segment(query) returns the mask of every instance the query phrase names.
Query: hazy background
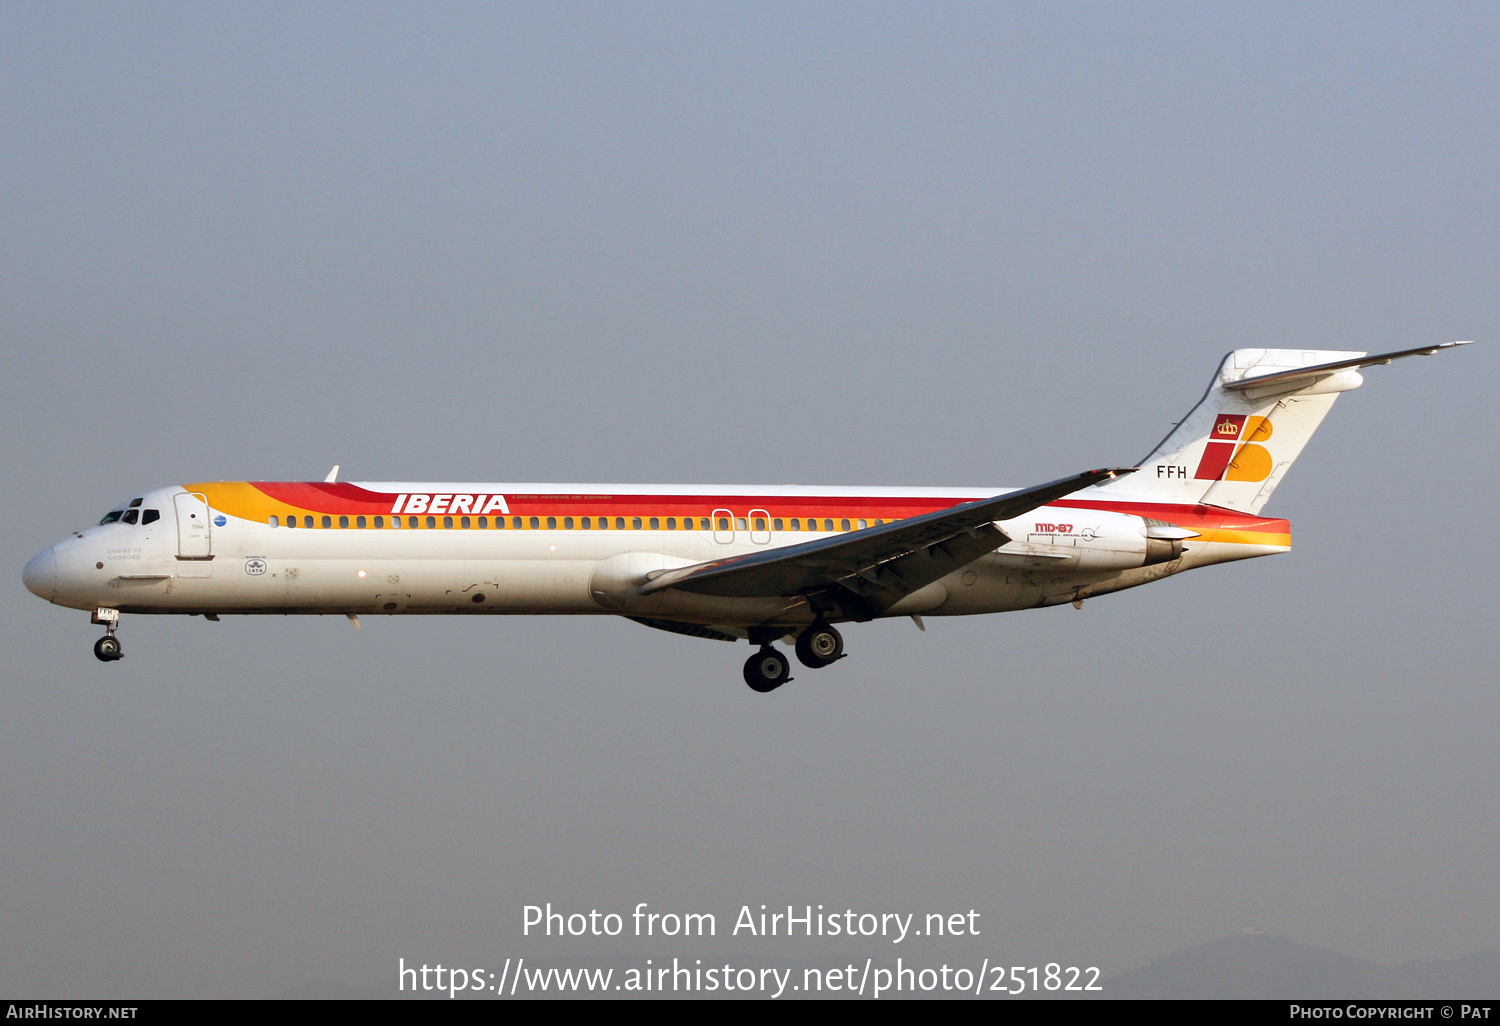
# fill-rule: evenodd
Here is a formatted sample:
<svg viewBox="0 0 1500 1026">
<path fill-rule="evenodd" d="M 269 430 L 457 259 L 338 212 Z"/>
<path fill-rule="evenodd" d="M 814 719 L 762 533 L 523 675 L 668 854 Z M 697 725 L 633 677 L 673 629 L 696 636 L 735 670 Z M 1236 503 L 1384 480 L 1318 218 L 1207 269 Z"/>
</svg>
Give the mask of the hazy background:
<svg viewBox="0 0 1500 1026">
<path fill-rule="evenodd" d="M 270 996 L 313 980 L 394 986 L 396 959 L 488 966 L 509 955 L 746 953 L 1093 964 L 1112 974 L 1249 926 L 1378 962 L 1449 958 L 1500 945 L 1494 449 L 1500 138 L 1500 9 L 1492 4 L 937 4 L 82 5 L 0 4 L 0 261 L 5 587 L 0 592 L 0 991 L 18 996 Z M 992 617 L 850 626 L 849 659 L 762 697 L 739 680 L 747 648 L 666 635 L 615 618 L 368 618 L 358 634 L 341 618 L 125 618 L 123 663 L 97 664 L 87 614 L 44 605 L 20 585 L 25 559 L 146 487 L 222 478 L 400 480 L 1025 485 L 1142 456 L 1195 401 L 1225 350 L 1249 345 L 1384 350 L 1471 337 L 1492 344 L 1373 370 L 1337 407 L 1266 510 L 1295 523 L 1292 554 L 1193 574 L 1086 605 Z M 980 909 L 983 938 L 949 945 L 539 942 L 520 938 L 520 906 L 548 901 L 572 909 L 717 911 L 722 931 L 745 902 L 915 912 Z"/>
</svg>

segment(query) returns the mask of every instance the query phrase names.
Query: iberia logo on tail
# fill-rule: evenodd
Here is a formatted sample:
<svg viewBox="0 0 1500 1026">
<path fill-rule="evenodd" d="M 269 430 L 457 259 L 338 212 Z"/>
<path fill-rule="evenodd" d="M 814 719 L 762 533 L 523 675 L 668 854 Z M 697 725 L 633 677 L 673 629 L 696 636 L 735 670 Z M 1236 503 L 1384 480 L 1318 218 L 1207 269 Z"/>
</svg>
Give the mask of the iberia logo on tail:
<svg viewBox="0 0 1500 1026">
<path fill-rule="evenodd" d="M 1204 452 L 1194 476 L 1198 480 L 1263 481 L 1269 476 L 1273 463 L 1270 453 L 1261 443 L 1272 436 L 1272 425 L 1268 417 L 1220 414 L 1211 430 Z"/>
</svg>

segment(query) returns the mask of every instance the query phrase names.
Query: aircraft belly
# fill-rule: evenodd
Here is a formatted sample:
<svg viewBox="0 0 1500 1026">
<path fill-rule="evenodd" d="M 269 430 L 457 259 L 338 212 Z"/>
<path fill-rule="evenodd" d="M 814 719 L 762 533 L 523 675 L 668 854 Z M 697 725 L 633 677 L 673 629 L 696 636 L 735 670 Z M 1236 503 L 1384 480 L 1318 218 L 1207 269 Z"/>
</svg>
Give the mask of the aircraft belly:
<svg viewBox="0 0 1500 1026">
<path fill-rule="evenodd" d="M 929 611 L 931 615 L 960 615 L 1012 611 L 1073 601 L 1081 590 L 1122 575 L 1118 573 L 1067 573 L 1054 570 L 1025 570 L 975 563 L 942 579 L 949 593 L 943 605 Z M 892 612 L 906 612 L 895 606 Z"/>
</svg>

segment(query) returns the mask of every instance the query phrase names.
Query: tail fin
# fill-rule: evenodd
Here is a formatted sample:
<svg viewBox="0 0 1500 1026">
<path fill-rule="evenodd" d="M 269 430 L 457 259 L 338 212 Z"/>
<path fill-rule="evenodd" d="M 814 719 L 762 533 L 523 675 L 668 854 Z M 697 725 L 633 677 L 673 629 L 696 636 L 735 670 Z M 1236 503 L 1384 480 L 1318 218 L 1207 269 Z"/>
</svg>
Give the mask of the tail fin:
<svg viewBox="0 0 1500 1026">
<path fill-rule="evenodd" d="M 1463 343 L 1446 344 L 1373 356 L 1358 352 L 1258 349 L 1238 349 L 1227 355 L 1201 400 L 1141 464 L 1138 474 L 1099 487 L 1103 490 L 1127 492 L 1152 501 L 1214 505 L 1257 515 L 1339 395 L 1363 383 L 1359 368 L 1410 355 L 1428 355 Z"/>
</svg>

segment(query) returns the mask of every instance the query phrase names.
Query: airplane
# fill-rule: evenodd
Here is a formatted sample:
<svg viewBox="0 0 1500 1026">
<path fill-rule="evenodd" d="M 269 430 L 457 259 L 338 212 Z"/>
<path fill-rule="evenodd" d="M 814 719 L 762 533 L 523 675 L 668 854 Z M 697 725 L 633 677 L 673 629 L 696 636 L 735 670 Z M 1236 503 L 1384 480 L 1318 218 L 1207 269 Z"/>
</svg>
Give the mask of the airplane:
<svg viewBox="0 0 1500 1026">
<path fill-rule="evenodd" d="M 337 465 L 322 483 L 226 481 L 172 485 L 135 496 L 31 559 L 22 571 L 25 587 L 50 603 L 87 611 L 106 631 L 93 650 L 103 663 L 123 657 L 117 630 L 122 614 L 343 614 L 359 628 L 361 614 L 607 614 L 677 634 L 755 646 L 742 672 L 751 689 L 768 693 L 790 680 L 791 660 L 773 643 L 786 642 L 807 668 L 828 667 L 846 654 L 838 624 L 909 616 L 925 631 L 922 617 L 1000 612 L 1082 601 L 1212 564 L 1284 552 L 1291 546 L 1289 522 L 1261 516 L 1262 507 L 1340 394 L 1362 385 L 1361 368 L 1470 344 L 1451 342 L 1387 353 L 1241 348 L 1226 355 L 1201 399 L 1138 466 L 1092 470 L 1026 489 L 683 486 L 339 482 Z"/>
</svg>

